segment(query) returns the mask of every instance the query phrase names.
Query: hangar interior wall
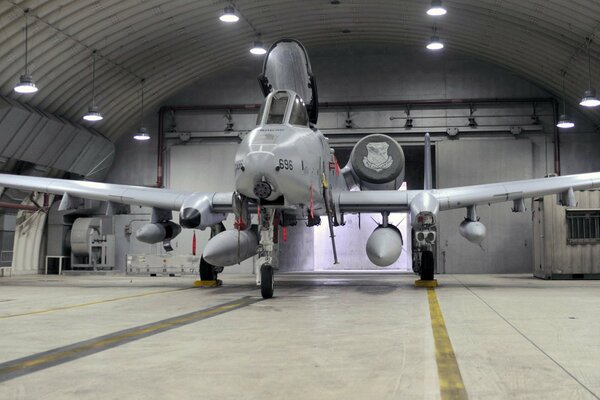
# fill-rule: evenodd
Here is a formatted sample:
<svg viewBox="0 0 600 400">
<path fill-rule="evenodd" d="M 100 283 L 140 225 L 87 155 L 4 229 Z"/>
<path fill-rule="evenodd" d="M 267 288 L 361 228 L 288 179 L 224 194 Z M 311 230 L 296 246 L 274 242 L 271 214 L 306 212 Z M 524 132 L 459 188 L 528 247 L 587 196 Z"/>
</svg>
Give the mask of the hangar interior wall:
<svg viewBox="0 0 600 400">
<path fill-rule="evenodd" d="M 531 270 L 532 260 L 532 246 L 531 201 L 527 200 L 527 212 L 521 213 L 511 213 L 512 203 L 503 203 L 477 207 L 477 213 L 487 230 L 487 236 L 480 246 L 471 243 L 458 234 L 458 227 L 466 216 L 466 209 L 451 210 L 439 214 L 439 218 L 437 254 L 437 271 L 444 273 L 497 273 L 526 272 Z M 465 140 L 445 141 L 438 144 L 437 153 L 438 188 L 530 178 L 534 176 L 534 145 L 530 139 L 513 140 L 488 139 L 483 142 L 479 140 Z"/>
<path fill-rule="evenodd" d="M 435 55 L 417 49 L 388 46 L 349 45 L 332 48 L 309 49 L 313 70 L 318 78 L 320 102 L 356 101 L 499 98 L 552 97 L 550 93 L 504 69 L 451 51 Z M 441 133 L 436 137 L 437 185 L 441 187 L 540 177 L 553 170 L 553 128 L 552 111 L 549 105 L 536 105 L 540 123 L 536 131 L 523 133 L 516 138 L 507 131 L 489 132 L 481 130 L 476 133 L 458 136 L 456 141 Z M 254 127 L 254 112 L 233 113 L 234 133 L 223 134 L 226 121 L 223 112 L 209 113 L 176 113 L 175 120 L 169 119 L 165 128 L 191 132 L 202 137 L 183 143 L 175 136 L 167 141 L 168 184 L 172 187 L 199 190 L 231 190 L 233 179 L 233 156 L 237 135 Z M 532 272 L 531 213 L 512 214 L 509 203 L 495 206 L 479 208 L 480 217 L 487 226 L 489 235 L 481 249 L 457 235 L 457 228 L 464 215 L 464 210 L 442 214 L 440 223 L 441 239 L 438 246 L 438 271 L 452 273 L 488 272 Z M 222 72 L 195 84 L 168 100 L 164 105 L 215 105 L 259 103 L 262 99 L 256 79 L 262 65 L 258 62 Z M 135 143 L 127 133 L 117 144 L 116 159 L 107 181 L 132 184 L 153 185 L 156 181 L 156 154 L 157 110 L 151 110 L 144 119 L 152 134 L 152 140 L 145 143 Z M 561 133 L 561 166 L 563 174 L 600 170 L 600 142 L 595 127 L 576 110 L 567 108 L 578 124 L 574 130 Z M 348 116 L 352 118 L 353 130 L 357 135 L 401 125 L 404 121 L 390 121 L 390 116 L 405 115 L 405 109 L 372 109 L 356 111 L 333 110 L 322 113 L 318 126 L 328 133 L 342 129 Z M 475 112 L 480 123 L 486 119 L 488 125 L 526 124 L 532 114 L 532 105 L 523 105 L 507 114 L 506 108 L 496 105 Z M 412 111 L 416 122 L 425 126 L 441 126 L 452 121 L 452 110 Z M 283 258 L 295 259 L 298 254 L 313 257 L 306 245 L 313 237 L 305 237 L 310 231 L 297 228 L 297 245 L 290 245 Z M 404 132 L 396 135 L 400 143 L 414 143 L 422 139 L 422 132 Z M 183 244 L 191 240 L 191 232 L 185 231 L 179 239 Z M 356 137 L 343 137 L 342 142 L 356 141 Z M 199 242 L 202 246 L 208 239 L 201 234 Z M 239 271 L 246 271 L 250 268 L 246 264 Z M 290 230 L 290 237 L 296 235 L 295 230 Z"/>
</svg>

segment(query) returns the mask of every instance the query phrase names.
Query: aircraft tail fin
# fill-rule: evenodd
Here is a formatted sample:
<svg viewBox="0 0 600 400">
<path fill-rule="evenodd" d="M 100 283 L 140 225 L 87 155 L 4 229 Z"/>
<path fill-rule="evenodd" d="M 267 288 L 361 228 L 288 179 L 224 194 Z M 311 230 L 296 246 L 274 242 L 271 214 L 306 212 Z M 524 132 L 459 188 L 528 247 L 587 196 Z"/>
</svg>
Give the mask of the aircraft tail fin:
<svg viewBox="0 0 600 400">
<path fill-rule="evenodd" d="M 424 190 L 428 190 L 433 189 L 432 170 L 431 149 L 430 134 L 426 132 L 424 140 Z"/>
</svg>

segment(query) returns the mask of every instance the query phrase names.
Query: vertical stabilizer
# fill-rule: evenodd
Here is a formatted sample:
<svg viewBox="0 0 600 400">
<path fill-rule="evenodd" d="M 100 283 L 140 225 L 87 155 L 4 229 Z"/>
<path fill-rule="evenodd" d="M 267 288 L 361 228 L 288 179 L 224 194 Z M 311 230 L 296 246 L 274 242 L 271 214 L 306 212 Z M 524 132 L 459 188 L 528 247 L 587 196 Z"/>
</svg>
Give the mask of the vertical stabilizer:
<svg viewBox="0 0 600 400">
<path fill-rule="evenodd" d="M 431 146 L 430 138 L 430 134 L 426 132 L 424 140 L 424 190 L 428 190 L 433 189 L 432 174 Z"/>
</svg>

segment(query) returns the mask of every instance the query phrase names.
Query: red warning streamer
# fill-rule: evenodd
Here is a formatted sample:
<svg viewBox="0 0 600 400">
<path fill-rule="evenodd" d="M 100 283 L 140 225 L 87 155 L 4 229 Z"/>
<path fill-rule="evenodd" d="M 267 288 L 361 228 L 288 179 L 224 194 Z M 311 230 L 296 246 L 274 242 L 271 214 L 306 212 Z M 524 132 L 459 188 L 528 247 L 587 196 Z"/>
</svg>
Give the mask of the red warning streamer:
<svg viewBox="0 0 600 400">
<path fill-rule="evenodd" d="M 196 234 L 194 230 L 192 240 L 192 255 L 195 256 L 196 256 L 197 244 Z"/>
</svg>

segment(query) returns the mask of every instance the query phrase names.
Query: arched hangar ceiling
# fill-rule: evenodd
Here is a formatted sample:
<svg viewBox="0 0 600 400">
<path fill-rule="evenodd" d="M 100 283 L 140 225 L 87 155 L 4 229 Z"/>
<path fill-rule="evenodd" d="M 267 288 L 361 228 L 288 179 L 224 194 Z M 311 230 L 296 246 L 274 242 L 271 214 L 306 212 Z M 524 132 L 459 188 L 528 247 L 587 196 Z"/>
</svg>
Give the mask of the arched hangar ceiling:
<svg viewBox="0 0 600 400">
<path fill-rule="evenodd" d="M 249 47 L 259 31 L 266 46 L 281 37 L 293 37 L 302 40 L 310 52 L 311 46 L 345 43 L 387 43 L 424 46 L 431 35 L 434 18 L 426 15 L 430 0 L 340 0 L 338 5 L 329 0 L 238 0 L 233 3 L 243 18 L 237 24 L 224 24 L 217 18 L 230 1 L 208 0 L 0 0 L 0 73 L 1 93 L 73 120 L 79 120 L 90 104 L 91 88 L 91 50 L 96 49 L 98 53 L 96 84 L 97 101 L 106 118 L 94 127 L 113 140 L 133 126 L 139 114 L 140 78 L 146 78 L 146 106 L 157 105 L 190 83 L 210 74 L 250 60 Z M 575 105 L 587 85 L 586 38 L 591 38 L 593 84 L 600 86 L 600 1 L 591 0 L 444 0 L 448 14 L 438 19 L 438 32 L 449 51 L 458 51 L 505 67 L 558 94 L 561 90 L 561 70 L 566 70 L 566 88 L 568 100 Z M 24 26 L 23 9 L 31 8 L 30 27 L 30 70 L 41 91 L 30 97 L 13 94 L 13 88 L 24 68 Z M 588 112 L 594 121 L 600 122 L 600 112 Z"/>
</svg>

